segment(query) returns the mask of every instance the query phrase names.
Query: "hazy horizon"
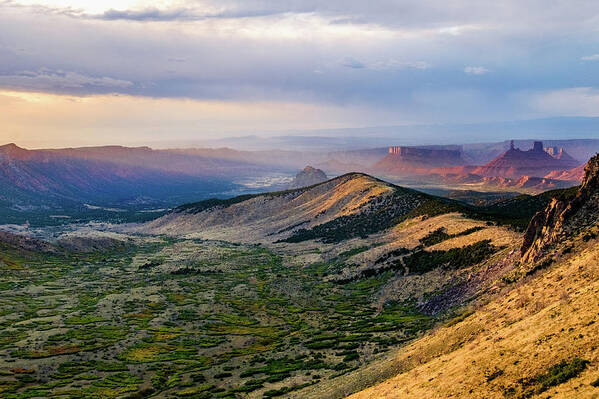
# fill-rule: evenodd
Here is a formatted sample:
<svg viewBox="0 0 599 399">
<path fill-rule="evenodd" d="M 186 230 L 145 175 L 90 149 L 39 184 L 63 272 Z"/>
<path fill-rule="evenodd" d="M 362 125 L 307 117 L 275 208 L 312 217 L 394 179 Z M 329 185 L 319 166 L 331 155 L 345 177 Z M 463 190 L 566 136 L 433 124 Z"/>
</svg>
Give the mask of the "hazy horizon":
<svg viewBox="0 0 599 399">
<path fill-rule="evenodd" d="M 477 124 L 443 124 L 431 125 L 425 124 L 386 126 L 344 127 L 346 128 L 275 131 L 265 132 L 242 132 L 205 139 L 142 139 L 133 140 L 121 139 L 107 140 L 101 137 L 94 141 L 78 141 L 70 142 L 43 138 L 39 140 L 12 140 L 8 138 L 0 143 L 0 145 L 12 143 L 26 149 L 54 149 L 74 147 L 121 146 L 132 147 L 149 147 L 155 149 L 194 148 L 232 148 L 238 150 L 252 150 L 289 149 L 301 142 L 303 151 L 310 147 L 323 148 L 339 145 L 341 149 L 356 149 L 377 148 L 392 145 L 420 146 L 425 145 L 454 145 L 501 142 L 509 140 L 581 140 L 599 138 L 599 117 L 557 117 L 514 121 L 499 121 Z M 480 137 L 481 129 L 487 133 Z"/>
</svg>

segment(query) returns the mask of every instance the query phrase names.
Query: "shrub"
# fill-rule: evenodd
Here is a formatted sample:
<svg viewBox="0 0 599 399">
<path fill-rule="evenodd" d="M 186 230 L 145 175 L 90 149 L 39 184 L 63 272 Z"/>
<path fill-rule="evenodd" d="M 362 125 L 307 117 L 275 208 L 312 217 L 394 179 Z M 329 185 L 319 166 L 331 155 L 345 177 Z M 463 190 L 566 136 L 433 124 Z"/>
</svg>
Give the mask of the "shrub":
<svg viewBox="0 0 599 399">
<path fill-rule="evenodd" d="M 576 357 L 569 362 L 565 360 L 557 364 L 550 367 L 547 372 L 536 377 L 535 376 L 535 381 L 540 385 L 536 392 L 543 392 L 551 387 L 559 385 L 579 375 L 583 371 L 584 371 L 590 362 Z"/>
<path fill-rule="evenodd" d="M 583 371 L 584 371 L 590 362 L 577 357 L 576 357 L 569 361 L 564 360 L 550 367 L 546 372 L 531 378 L 525 378 L 518 381 L 525 388 L 520 398 L 528 398 L 546 391 L 550 388 L 561 384 L 577 376 Z"/>
<path fill-rule="evenodd" d="M 492 245 L 490 240 L 484 240 L 473 244 L 459 248 L 455 248 L 445 251 L 427 251 L 421 250 L 411 255 L 404 258 L 405 264 L 411 273 L 422 274 L 441 266 L 447 269 L 456 269 L 471 266 L 479 263 L 485 260 L 495 253 L 499 248 Z"/>
<path fill-rule="evenodd" d="M 419 240 L 422 245 L 427 246 L 431 246 L 452 238 L 468 235 L 483 229 L 483 227 L 478 226 L 470 228 L 458 233 L 454 234 L 448 234 L 443 227 L 431 232 L 426 236 Z"/>
</svg>

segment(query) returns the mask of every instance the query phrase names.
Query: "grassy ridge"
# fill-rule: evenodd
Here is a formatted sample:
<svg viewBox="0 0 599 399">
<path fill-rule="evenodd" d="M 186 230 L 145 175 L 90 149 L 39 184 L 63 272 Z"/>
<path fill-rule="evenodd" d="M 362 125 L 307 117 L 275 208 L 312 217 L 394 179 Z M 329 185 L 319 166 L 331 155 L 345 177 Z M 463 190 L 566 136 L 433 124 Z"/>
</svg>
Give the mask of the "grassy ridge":
<svg viewBox="0 0 599 399">
<path fill-rule="evenodd" d="M 519 231 L 524 230 L 536 212 L 542 210 L 553 197 L 567 197 L 575 195 L 578 187 L 549 191 L 535 196 L 523 195 L 488 206 L 479 207 L 458 201 L 431 195 L 383 182 L 394 189 L 392 194 L 375 198 L 366 203 L 358 213 L 342 216 L 308 229 L 304 228 L 298 229 L 289 236 L 279 242 L 297 243 L 309 240 L 320 240 L 326 243 L 336 243 L 349 239 L 359 237 L 363 238 L 390 228 L 407 219 L 419 216 L 432 217 L 453 212 L 459 212 L 471 218 L 508 226 Z M 194 214 L 219 207 L 228 207 L 261 196 L 273 197 L 288 194 L 298 194 L 327 182 L 303 188 L 270 193 L 245 195 L 227 199 L 211 199 L 178 207 L 173 212 Z M 366 176 L 357 172 L 338 177 L 332 180 Z"/>
<path fill-rule="evenodd" d="M 296 243 L 312 239 L 319 239 L 327 243 L 334 243 L 356 237 L 366 237 L 371 234 L 388 229 L 405 219 L 413 210 L 425 202 L 423 195 L 417 192 L 397 187 L 391 195 L 370 200 L 363 208 L 362 212 L 340 217 L 309 229 L 299 229 L 282 242 Z"/>
</svg>

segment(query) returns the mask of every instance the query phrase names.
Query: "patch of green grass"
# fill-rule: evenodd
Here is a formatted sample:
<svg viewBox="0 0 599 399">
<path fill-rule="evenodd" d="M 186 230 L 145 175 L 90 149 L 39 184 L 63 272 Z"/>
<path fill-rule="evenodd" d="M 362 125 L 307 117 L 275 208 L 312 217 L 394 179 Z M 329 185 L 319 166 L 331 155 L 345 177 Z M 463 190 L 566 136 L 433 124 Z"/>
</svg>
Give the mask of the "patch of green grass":
<svg viewBox="0 0 599 399">
<path fill-rule="evenodd" d="M 569 361 L 564 360 L 552 366 L 544 373 L 539 374 L 534 377 L 519 380 L 519 383 L 525 388 L 519 398 L 528 398 L 534 395 L 537 395 L 546 391 L 550 388 L 561 384 L 571 379 L 576 377 L 585 370 L 590 362 L 577 357 L 575 357 Z"/>
<path fill-rule="evenodd" d="M 98 322 L 107 321 L 102 317 L 90 315 L 86 315 L 84 316 L 75 316 L 71 317 L 66 320 L 65 319 L 65 324 L 80 325 L 84 325 L 93 324 Z"/>
</svg>

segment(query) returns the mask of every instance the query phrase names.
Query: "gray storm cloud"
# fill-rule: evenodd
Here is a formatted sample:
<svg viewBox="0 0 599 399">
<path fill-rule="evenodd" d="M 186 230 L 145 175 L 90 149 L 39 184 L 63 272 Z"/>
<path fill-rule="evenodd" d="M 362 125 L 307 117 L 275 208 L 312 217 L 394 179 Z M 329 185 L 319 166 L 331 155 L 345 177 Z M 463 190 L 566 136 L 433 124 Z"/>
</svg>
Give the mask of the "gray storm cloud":
<svg viewBox="0 0 599 399">
<path fill-rule="evenodd" d="M 43 5 L 25 6 L 15 1 L 0 1 L 0 87 L 84 95 L 112 92 L 138 96 L 230 101 L 271 101 L 360 106 L 366 109 L 386 109 L 424 121 L 451 119 L 491 119 L 527 116 L 528 109 L 522 93 L 556 93 L 578 87 L 594 87 L 599 77 L 594 61 L 599 45 L 599 3 L 584 1 L 555 1 L 550 4 L 539 0 L 490 2 L 457 1 L 441 3 L 437 1 L 292 1 L 188 1 L 169 8 L 110 9 L 97 13 L 75 8 L 57 8 Z"/>
</svg>

